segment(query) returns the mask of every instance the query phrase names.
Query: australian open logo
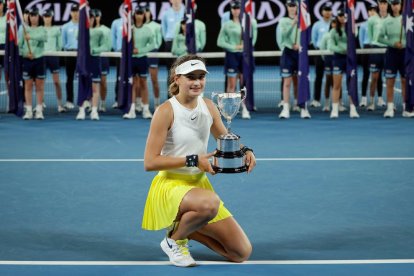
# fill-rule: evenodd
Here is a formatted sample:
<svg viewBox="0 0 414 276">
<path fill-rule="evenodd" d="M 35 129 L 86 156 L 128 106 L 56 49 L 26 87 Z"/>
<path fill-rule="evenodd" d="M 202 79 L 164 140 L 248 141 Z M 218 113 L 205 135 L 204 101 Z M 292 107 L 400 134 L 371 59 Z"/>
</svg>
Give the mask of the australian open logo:
<svg viewBox="0 0 414 276">
<path fill-rule="evenodd" d="M 53 18 L 55 23 L 59 25 L 64 23 L 70 20 L 70 18 L 71 8 L 73 4 L 79 4 L 79 1 L 73 0 L 64 0 L 66 1 L 60 0 L 53 1 L 43 0 L 36 0 L 29 2 L 29 4 L 25 7 L 21 7 L 24 8 L 30 9 L 35 8 L 37 8 L 42 15 L 45 11 L 50 9 L 54 11 L 54 16 Z"/>
<path fill-rule="evenodd" d="M 259 28 L 264 27 L 275 25 L 281 18 L 285 16 L 286 8 L 283 0 L 268 0 L 266 1 L 253 1 L 252 5 L 252 9 L 253 15 L 257 22 Z M 224 0 L 219 6 L 217 11 L 222 18 L 225 13 L 230 11 L 230 2 L 233 0 Z"/>
<path fill-rule="evenodd" d="M 357 23 L 361 23 L 367 20 L 368 18 L 368 7 L 371 5 L 377 5 L 377 0 L 367 0 L 361 1 L 357 0 L 359 1 L 355 1 L 355 7 L 354 9 L 356 21 Z M 332 15 L 334 16 L 336 15 L 338 10 L 345 7 L 344 6 L 345 2 L 343 1 L 320 0 L 314 5 L 313 10 L 314 14 L 317 19 L 318 20 L 322 19 L 322 7 L 323 7 L 325 3 L 330 2 L 332 3 Z"/>
</svg>

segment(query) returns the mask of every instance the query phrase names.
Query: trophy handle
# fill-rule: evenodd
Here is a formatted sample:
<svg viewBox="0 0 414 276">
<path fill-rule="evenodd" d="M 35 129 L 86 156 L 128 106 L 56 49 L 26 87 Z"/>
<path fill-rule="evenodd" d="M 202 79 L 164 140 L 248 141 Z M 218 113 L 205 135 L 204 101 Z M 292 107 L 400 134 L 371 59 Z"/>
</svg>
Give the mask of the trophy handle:
<svg viewBox="0 0 414 276">
<path fill-rule="evenodd" d="M 247 90 L 245 86 L 240 90 L 239 94 L 240 92 L 241 96 L 241 100 L 244 101 L 246 99 L 247 95 Z"/>
<path fill-rule="evenodd" d="M 219 93 L 213 92 L 211 95 L 211 99 L 216 106 L 218 107 L 218 101 L 215 101 L 215 98 L 218 98 Z"/>
</svg>

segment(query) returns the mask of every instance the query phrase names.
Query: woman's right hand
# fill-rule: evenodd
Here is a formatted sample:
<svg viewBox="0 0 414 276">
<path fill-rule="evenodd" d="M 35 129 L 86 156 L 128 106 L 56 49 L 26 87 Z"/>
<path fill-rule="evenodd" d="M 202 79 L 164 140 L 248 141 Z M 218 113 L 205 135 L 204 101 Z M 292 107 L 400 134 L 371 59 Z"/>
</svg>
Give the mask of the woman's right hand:
<svg viewBox="0 0 414 276">
<path fill-rule="evenodd" d="M 216 174 L 212 167 L 209 159 L 214 156 L 216 152 L 215 151 L 207 154 L 199 154 L 198 157 L 198 167 L 202 172 L 206 172 L 211 174 L 214 175 Z"/>
</svg>

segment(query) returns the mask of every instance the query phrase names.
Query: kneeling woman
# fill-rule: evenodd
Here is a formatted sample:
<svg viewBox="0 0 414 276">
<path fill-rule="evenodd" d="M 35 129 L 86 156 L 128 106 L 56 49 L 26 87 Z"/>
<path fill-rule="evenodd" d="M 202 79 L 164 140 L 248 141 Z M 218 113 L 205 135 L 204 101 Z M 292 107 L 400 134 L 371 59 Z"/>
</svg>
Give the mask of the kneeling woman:
<svg viewBox="0 0 414 276">
<path fill-rule="evenodd" d="M 221 120 L 219 112 L 211 100 L 201 97 L 206 83 L 205 77 L 207 72 L 203 59 L 195 55 L 187 55 L 177 59 L 170 70 L 170 84 L 169 91 L 173 97 L 161 105 L 156 111 L 152 120 L 147 140 L 144 159 L 144 166 L 147 171 L 160 171 L 153 180 L 148 195 L 144 212 L 142 227 L 147 230 L 157 230 L 168 228 L 167 236 L 161 241 L 161 247 L 175 266 L 192 266 L 197 265 L 188 250 L 188 239 L 196 240 L 233 262 L 241 262 L 247 260 L 251 253 L 252 249 L 249 239 L 215 192 L 205 173 L 215 174 L 209 160 L 215 153 L 207 153 L 208 140 L 211 132 L 216 138 L 220 135 L 226 134 L 227 130 Z M 246 154 L 246 164 L 250 173 L 256 164 L 254 153 L 249 148 L 243 147 Z"/>
</svg>

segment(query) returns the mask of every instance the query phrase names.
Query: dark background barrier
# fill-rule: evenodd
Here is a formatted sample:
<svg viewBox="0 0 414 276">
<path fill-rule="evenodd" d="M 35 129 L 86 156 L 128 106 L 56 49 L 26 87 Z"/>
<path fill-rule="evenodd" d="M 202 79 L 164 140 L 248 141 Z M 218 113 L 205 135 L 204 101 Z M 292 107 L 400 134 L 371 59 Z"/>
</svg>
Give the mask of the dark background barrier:
<svg viewBox="0 0 414 276">
<path fill-rule="evenodd" d="M 286 12 L 285 1 L 277 0 L 268 0 L 266 1 L 254 1 L 254 14 L 259 26 L 258 37 L 257 43 L 255 49 L 258 51 L 269 51 L 277 49 L 275 35 L 275 30 L 278 20 L 284 16 Z M 216 41 L 220 28 L 220 15 L 229 10 L 230 0 L 221 1 L 215 0 L 198 0 L 196 2 L 198 7 L 196 17 L 206 23 L 207 29 L 207 44 L 204 52 L 223 51 L 216 46 Z M 66 23 L 70 18 L 70 8 L 73 3 L 79 3 L 75 0 L 63 1 L 65 0 L 21 0 L 22 9 L 36 7 L 43 11 L 51 7 L 55 12 L 55 24 L 60 25 Z M 93 8 L 98 8 L 102 10 L 103 14 L 103 23 L 109 27 L 114 19 L 119 18 L 119 11 L 123 2 L 120 0 L 91 0 L 89 5 Z M 159 23 L 165 10 L 170 6 L 169 1 L 134 1 L 134 6 L 138 3 L 149 3 L 152 13 Z M 356 4 L 356 15 L 358 24 L 364 21 L 368 18 L 367 6 L 377 3 L 375 0 L 358 0 Z M 321 8 L 323 4 L 329 1 L 325 0 L 310 1 L 310 9 L 312 17 L 312 23 L 320 18 Z M 331 1 L 333 4 L 333 15 L 344 2 L 344 1 Z"/>
</svg>

